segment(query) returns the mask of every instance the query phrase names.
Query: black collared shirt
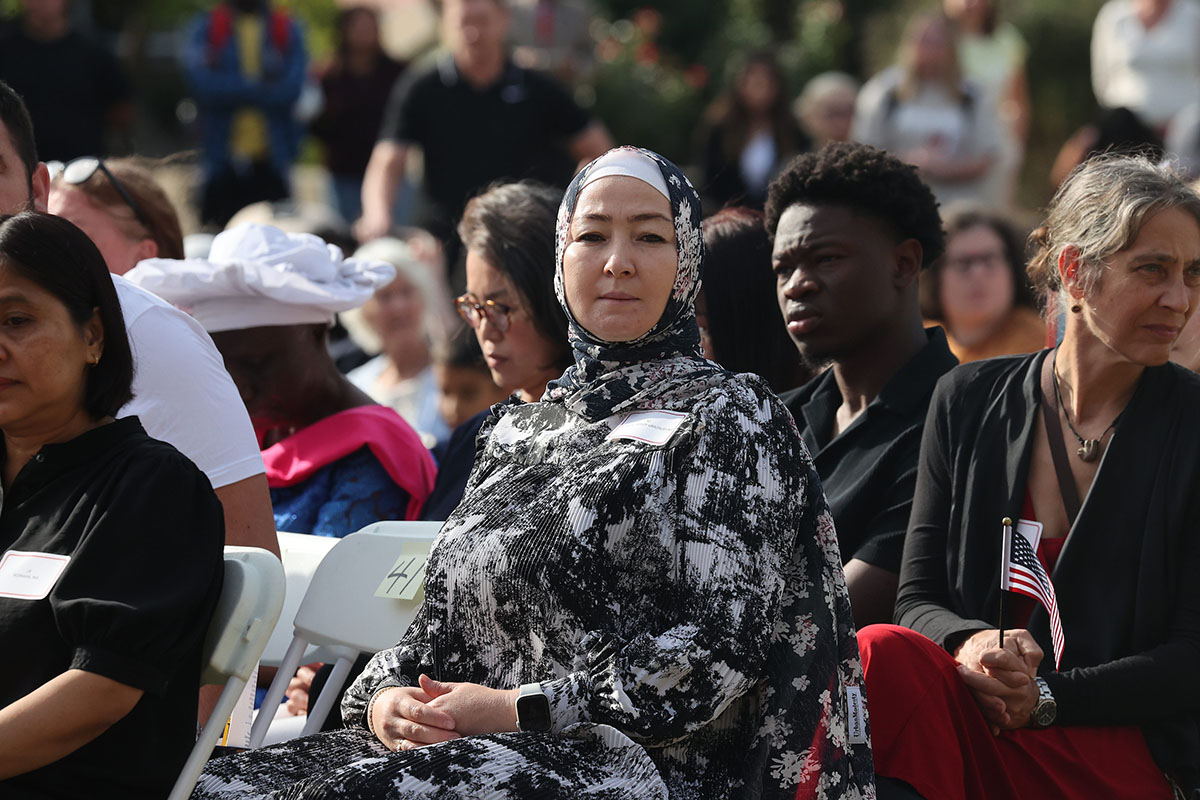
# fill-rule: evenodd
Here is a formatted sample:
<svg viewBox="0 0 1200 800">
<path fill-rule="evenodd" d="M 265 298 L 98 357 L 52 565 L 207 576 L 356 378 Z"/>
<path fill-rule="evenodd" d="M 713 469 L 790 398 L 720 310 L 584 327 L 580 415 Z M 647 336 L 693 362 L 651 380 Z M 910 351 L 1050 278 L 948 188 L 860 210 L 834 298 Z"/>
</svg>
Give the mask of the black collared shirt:
<svg viewBox="0 0 1200 800">
<path fill-rule="evenodd" d="M 66 555 L 69 559 L 45 600 L 0 596 L 0 707 L 12 704 L 70 668 L 91 672 L 145 691 L 132 711 L 96 739 L 49 766 L 0 782 L 0 798 L 165 797 L 194 742 L 201 648 L 222 583 L 224 526 L 221 507 L 204 474 L 170 445 L 150 438 L 134 416 L 96 428 L 68 442 L 44 446 L 4 492 L 0 512 L 0 554 L 12 551 Z"/>
<path fill-rule="evenodd" d="M 839 435 L 831 439 L 837 411 L 843 400 L 831 369 L 782 397 L 797 423 L 821 480 L 835 521 L 843 563 L 855 558 L 898 574 L 906 530 L 913 499 L 921 437 L 929 402 L 937 380 L 958 363 L 947 347 L 945 335 L 939 326 L 927 330 L 928 342 L 890 380 L 856 420 Z"/>
<path fill-rule="evenodd" d="M 424 153 L 425 189 L 434 206 L 430 213 L 442 224 L 455 224 L 467 200 L 494 181 L 530 178 L 563 187 L 572 177 L 574 163 L 567 154 L 567 142 L 589 125 L 590 117 L 561 86 L 548 76 L 507 63 L 501 76 L 493 85 L 478 90 L 460 76 L 451 55 L 443 55 L 431 66 L 413 69 L 396 84 L 385 113 L 379 139 L 419 145 Z"/>
</svg>

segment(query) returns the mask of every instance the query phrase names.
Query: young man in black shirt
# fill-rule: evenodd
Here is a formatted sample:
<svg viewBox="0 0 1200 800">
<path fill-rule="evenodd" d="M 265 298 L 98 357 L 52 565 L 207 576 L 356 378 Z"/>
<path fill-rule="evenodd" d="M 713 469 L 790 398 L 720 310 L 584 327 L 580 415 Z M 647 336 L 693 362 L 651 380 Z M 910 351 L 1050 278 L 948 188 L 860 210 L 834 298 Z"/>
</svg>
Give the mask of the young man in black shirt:
<svg viewBox="0 0 1200 800">
<path fill-rule="evenodd" d="M 467 200 L 491 183 L 503 179 L 534 178 L 553 185 L 566 185 L 575 165 L 603 154 L 613 145 L 603 125 L 591 119 L 552 78 L 514 65 L 505 44 L 511 15 L 505 0 L 445 0 L 442 11 L 444 38 L 450 51 L 428 66 L 415 69 L 398 82 L 389 101 L 379 139 L 373 151 L 363 182 L 363 215 L 356 225 L 356 235 L 363 240 L 385 235 L 390 227 L 396 191 L 402 179 L 409 147 L 420 146 L 424 156 L 424 185 L 428 208 L 419 222 L 455 250 L 454 227 Z"/>
<path fill-rule="evenodd" d="M 806 364 L 815 369 L 832 366 L 807 384 L 783 396 L 798 425 L 822 481 L 834 517 L 857 626 L 891 621 L 905 532 L 912 503 L 921 436 L 931 394 L 937 379 L 956 364 L 940 328 L 924 331 L 917 296 L 918 274 L 944 251 L 944 238 L 936 201 L 913 168 L 870 146 L 842 143 L 794 159 L 770 187 L 765 220 L 773 241 L 772 260 L 780 305 L 790 334 Z"/>
</svg>

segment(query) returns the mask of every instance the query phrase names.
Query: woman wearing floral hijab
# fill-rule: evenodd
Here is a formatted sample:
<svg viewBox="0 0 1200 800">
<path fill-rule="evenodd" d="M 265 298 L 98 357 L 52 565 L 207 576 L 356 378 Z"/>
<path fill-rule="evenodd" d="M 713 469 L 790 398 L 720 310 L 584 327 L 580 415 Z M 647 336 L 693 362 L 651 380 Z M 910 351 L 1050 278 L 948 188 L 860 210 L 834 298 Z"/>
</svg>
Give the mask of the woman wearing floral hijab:
<svg viewBox="0 0 1200 800">
<path fill-rule="evenodd" d="M 538 403 L 506 402 L 481 429 L 479 456 L 462 502 L 443 526 L 429 558 L 423 608 L 399 645 L 376 655 L 346 696 L 342 713 L 351 728 L 210 764 L 202 796 L 316 797 L 339 791 L 355 797 L 628 798 L 860 798 L 874 795 L 857 648 L 833 527 L 820 486 L 789 415 L 759 377 L 732 375 L 702 357 L 692 303 L 699 288 L 703 251 L 698 197 L 676 166 L 645 150 L 618 147 L 585 168 L 570 185 L 559 212 L 556 290 L 569 319 L 575 362 Z"/>
</svg>

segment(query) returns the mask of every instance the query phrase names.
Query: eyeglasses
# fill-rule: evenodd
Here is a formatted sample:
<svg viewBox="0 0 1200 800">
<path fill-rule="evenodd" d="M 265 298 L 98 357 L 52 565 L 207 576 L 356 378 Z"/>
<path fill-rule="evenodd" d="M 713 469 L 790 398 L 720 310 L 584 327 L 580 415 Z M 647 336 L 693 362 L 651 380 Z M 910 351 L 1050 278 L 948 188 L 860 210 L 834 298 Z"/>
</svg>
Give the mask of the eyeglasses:
<svg viewBox="0 0 1200 800">
<path fill-rule="evenodd" d="M 490 300 L 486 300 L 481 303 L 472 295 L 468 293 L 457 298 L 454 303 L 457 312 L 467 323 L 472 328 L 478 328 L 481 324 L 484 317 L 501 332 L 507 332 L 510 324 L 510 316 L 518 309 Z"/>
<path fill-rule="evenodd" d="M 99 171 L 107 178 L 120 196 L 133 212 L 139 223 L 150 233 L 154 230 L 140 207 L 129 192 L 104 163 L 103 159 L 89 156 L 77 158 L 65 164 L 59 161 L 53 161 L 46 163 L 52 180 L 60 174 L 64 183 L 71 185 L 81 185 L 86 183 Z"/>
</svg>

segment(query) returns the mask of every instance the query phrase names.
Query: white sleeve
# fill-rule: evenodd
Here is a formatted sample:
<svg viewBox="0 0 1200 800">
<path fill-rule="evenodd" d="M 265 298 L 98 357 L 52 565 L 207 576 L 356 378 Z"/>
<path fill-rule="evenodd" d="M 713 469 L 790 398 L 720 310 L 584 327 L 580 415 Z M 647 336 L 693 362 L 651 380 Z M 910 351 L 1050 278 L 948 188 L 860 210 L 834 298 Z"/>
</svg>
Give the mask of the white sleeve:
<svg viewBox="0 0 1200 800">
<path fill-rule="evenodd" d="M 263 461 L 248 413 L 215 345 L 199 324 L 182 312 L 156 304 L 139 313 L 127 328 L 135 362 L 134 399 L 120 410 L 118 417 L 137 416 L 150 436 L 168 442 L 194 462 L 207 476 L 215 489 L 264 472 Z"/>
<path fill-rule="evenodd" d="M 852 140 L 882 149 L 889 149 L 889 136 L 884 124 L 887 123 L 889 94 L 894 86 L 891 70 L 885 70 L 872 78 L 865 83 L 857 96 L 851 134 Z"/>
</svg>

